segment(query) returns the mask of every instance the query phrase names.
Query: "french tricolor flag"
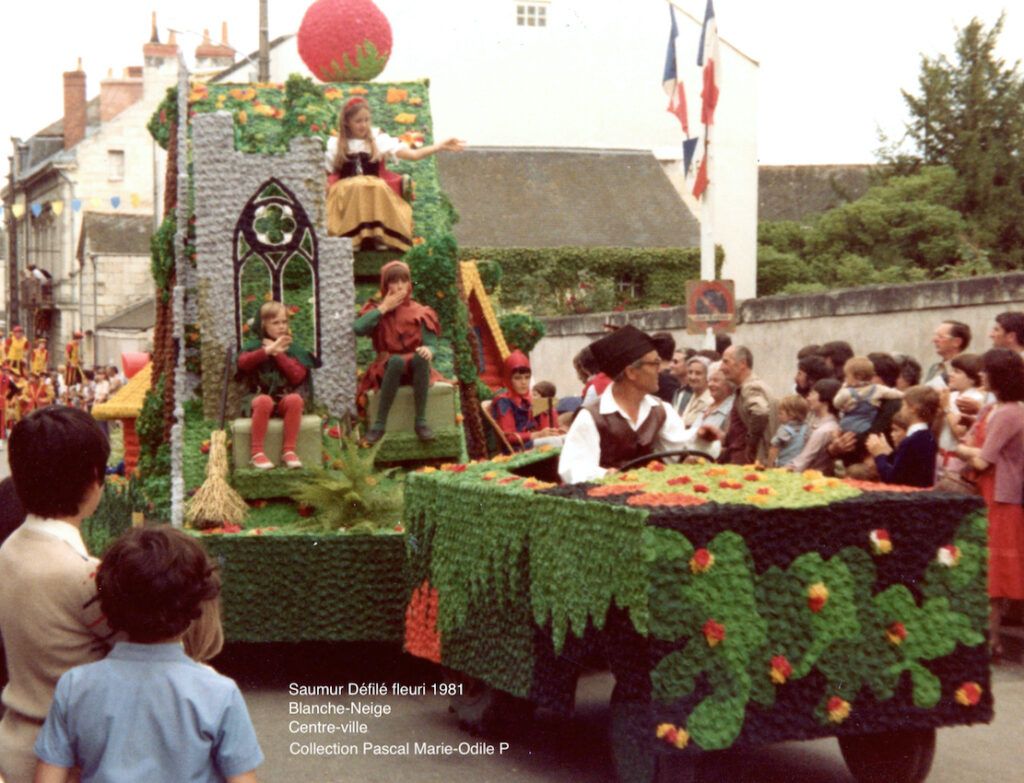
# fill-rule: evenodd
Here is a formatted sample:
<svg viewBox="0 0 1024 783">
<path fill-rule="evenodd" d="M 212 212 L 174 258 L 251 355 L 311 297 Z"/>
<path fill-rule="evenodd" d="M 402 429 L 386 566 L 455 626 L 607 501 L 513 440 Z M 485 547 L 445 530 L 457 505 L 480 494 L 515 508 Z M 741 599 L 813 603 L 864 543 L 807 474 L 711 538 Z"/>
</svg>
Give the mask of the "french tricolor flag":
<svg viewBox="0 0 1024 783">
<path fill-rule="evenodd" d="M 673 7 L 669 4 L 671 26 L 666 55 L 663 76 L 663 86 L 669 98 L 667 111 L 677 117 L 685 135 L 689 137 L 689 131 L 687 109 L 684 85 L 678 69 L 676 44 L 678 33 L 678 28 Z"/>
<path fill-rule="evenodd" d="M 701 73 L 701 122 L 704 127 L 702 144 L 693 146 L 699 147 L 699 160 L 692 160 L 698 157 L 697 150 L 691 150 L 691 164 L 688 173 L 692 178 L 692 193 L 695 198 L 700 199 L 704 194 L 710 181 L 710 174 L 708 164 L 708 152 L 711 145 L 715 111 L 719 100 L 719 85 L 721 78 L 721 62 L 716 18 L 712 0 L 707 0 L 705 16 L 697 52 L 697 65 Z"/>
</svg>

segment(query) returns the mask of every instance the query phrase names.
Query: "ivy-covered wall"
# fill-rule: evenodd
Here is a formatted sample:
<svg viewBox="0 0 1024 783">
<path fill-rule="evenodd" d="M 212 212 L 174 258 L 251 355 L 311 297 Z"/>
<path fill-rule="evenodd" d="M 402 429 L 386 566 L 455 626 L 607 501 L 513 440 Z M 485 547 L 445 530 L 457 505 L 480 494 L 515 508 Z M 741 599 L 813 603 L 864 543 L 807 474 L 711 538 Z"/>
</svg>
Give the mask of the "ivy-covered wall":
<svg viewBox="0 0 1024 783">
<path fill-rule="evenodd" d="M 464 247 L 459 250 L 460 258 L 497 262 L 502 270 L 497 290 L 502 310 L 523 308 L 538 316 L 567 315 L 614 310 L 633 310 L 685 304 L 685 284 L 687 279 L 699 279 L 700 249 L 688 248 L 558 247 L 554 248 L 502 248 Z M 719 268 L 724 257 L 720 248 L 717 261 Z"/>
</svg>

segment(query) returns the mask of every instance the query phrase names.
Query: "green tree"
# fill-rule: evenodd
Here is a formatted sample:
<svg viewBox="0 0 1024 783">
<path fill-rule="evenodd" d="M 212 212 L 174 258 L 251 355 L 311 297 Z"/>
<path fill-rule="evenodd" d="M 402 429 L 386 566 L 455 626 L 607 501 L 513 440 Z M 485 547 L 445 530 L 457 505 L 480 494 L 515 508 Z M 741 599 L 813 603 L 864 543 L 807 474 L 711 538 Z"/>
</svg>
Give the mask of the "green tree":
<svg viewBox="0 0 1024 783">
<path fill-rule="evenodd" d="M 1010 67 L 994 53 L 1004 20 L 1002 15 L 989 30 L 975 17 L 964 29 L 958 29 L 954 56 L 922 57 L 918 94 L 902 92 L 911 116 L 905 136 L 914 149 L 909 155 L 892 149 L 883 152 L 883 162 L 891 163 L 896 173 L 905 173 L 911 166 L 948 165 L 958 176 L 960 187 L 954 206 L 967 221 L 973 243 L 992 249 L 995 266 L 1010 269 L 1024 260 L 1024 166 L 1021 155 L 1024 144 L 1024 83 L 1016 62 Z"/>
</svg>

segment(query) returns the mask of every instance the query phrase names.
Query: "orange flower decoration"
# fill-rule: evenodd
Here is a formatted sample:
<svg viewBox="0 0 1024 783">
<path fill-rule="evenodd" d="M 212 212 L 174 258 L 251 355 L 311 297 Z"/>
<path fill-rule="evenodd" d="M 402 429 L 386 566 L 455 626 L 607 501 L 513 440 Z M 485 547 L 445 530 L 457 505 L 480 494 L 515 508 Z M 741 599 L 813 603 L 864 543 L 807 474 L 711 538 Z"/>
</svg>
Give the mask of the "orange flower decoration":
<svg viewBox="0 0 1024 783">
<path fill-rule="evenodd" d="M 827 602 L 829 597 L 829 591 L 823 582 L 818 582 L 810 585 L 807 592 L 808 598 L 808 606 L 811 611 L 815 613 L 820 612 Z"/>
<path fill-rule="evenodd" d="M 955 698 L 958 704 L 967 707 L 974 707 L 980 702 L 983 690 L 979 684 L 973 681 L 969 681 L 963 683 L 958 689 L 955 694 Z"/>
<path fill-rule="evenodd" d="M 906 626 L 901 622 L 896 621 L 890 624 L 886 632 L 886 637 L 890 643 L 897 646 L 901 645 L 907 636 Z"/>
<path fill-rule="evenodd" d="M 696 496 L 682 493 L 641 493 L 630 496 L 627 500 L 628 504 L 634 506 L 689 506 L 705 504 L 705 500 Z"/>
<path fill-rule="evenodd" d="M 388 88 L 386 96 L 386 102 L 389 104 L 399 103 L 408 99 L 408 91 L 403 89 L 393 88 Z"/>
<path fill-rule="evenodd" d="M 770 676 L 773 683 L 781 685 L 786 683 L 792 672 L 792 666 L 785 656 L 778 655 L 772 657 L 771 661 Z"/>
<path fill-rule="evenodd" d="M 851 712 L 851 706 L 849 702 L 838 696 L 832 696 L 827 703 L 827 709 L 829 720 L 834 723 L 841 723 L 847 719 Z"/>
<path fill-rule="evenodd" d="M 708 619 L 704 624 L 702 630 L 709 647 L 714 647 L 725 640 L 726 636 L 726 631 L 725 626 L 712 619 Z"/>
<path fill-rule="evenodd" d="M 638 492 L 644 489 L 644 484 L 635 483 L 633 484 L 610 484 L 593 487 L 588 490 L 587 495 L 591 497 L 603 497 Z"/>
<path fill-rule="evenodd" d="M 656 736 L 678 749 L 683 749 L 688 745 L 689 739 L 689 735 L 686 730 L 669 723 L 663 723 L 658 725 L 656 732 Z"/>
<path fill-rule="evenodd" d="M 714 555 L 707 548 L 700 548 L 695 551 L 689 562 L 690 569 L 694 574 L 707 572 L 713 565 L 715 561 Z"/>
</svg>

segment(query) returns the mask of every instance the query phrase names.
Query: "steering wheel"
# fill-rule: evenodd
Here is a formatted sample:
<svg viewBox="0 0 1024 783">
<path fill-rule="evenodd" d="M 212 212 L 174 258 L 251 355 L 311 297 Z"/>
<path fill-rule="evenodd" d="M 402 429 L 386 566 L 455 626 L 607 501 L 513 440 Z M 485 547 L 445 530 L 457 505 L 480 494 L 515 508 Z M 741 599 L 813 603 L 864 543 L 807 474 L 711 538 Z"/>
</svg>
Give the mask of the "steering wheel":
<svg viewBox="0 0 1024 783">
<path fill-rule="evenodd" d="M 674 456 L 686 457 L 693 456 L 703 458 L 710 462 L 716 462 L 715 458 L 706 452 L 694 449 L 675 449 L 654 453 L 636 458 L 620 466 L 619 471 L 625 471 L 639 464 Z"/>
</svg>

